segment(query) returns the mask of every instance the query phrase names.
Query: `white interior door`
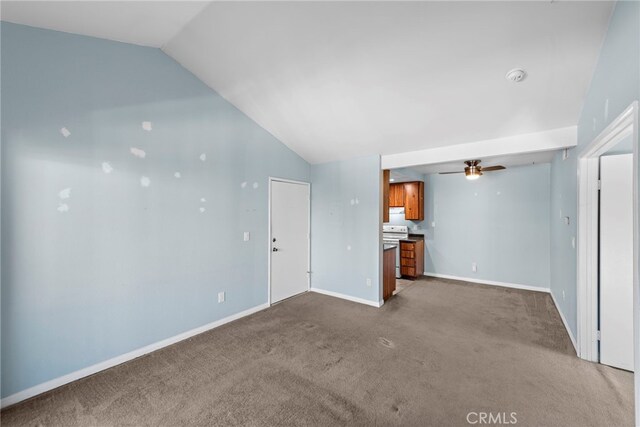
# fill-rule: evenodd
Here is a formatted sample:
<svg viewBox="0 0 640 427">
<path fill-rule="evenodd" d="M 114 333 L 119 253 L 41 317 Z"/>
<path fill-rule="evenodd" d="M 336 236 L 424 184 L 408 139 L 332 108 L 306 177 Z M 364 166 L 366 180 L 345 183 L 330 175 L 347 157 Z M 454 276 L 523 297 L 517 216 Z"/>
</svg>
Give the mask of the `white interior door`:
<svg viewBox="0 0 640 427">
<path fill-rule="evenodd" d="M 628 370 L 634 371 L 633 342 L 633 196 L 632 190 L 633 174 L 632 166 L 633 162 L 633 154 L 603 156 L 600 160 L 600 177 L 601 181 L 600 202 L 600 329 L 601 333 L 600 350 L 600 361 L 604 364 Z"/>
<path fill-rule="evenodd" d="M 310 199 L 310 188 L 308 184 L 272 180 L 271 185 L 271 245 L 270 249 L 271 263 L 271 304 L 309 290 L 309 242 L 310 234 L 309 225 L 310 213 L 309 209 Z"/>
</svg>

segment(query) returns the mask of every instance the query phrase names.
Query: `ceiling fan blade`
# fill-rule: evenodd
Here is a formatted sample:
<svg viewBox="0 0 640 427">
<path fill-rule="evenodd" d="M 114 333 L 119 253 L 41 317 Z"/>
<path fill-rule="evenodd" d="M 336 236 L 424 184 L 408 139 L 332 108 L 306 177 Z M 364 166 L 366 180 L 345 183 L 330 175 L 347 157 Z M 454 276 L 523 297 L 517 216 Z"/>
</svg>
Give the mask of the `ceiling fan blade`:
<svg viewBox="0 0 640 427">
<path fill-rule="evenodd" d="M 481 168 L 482 172 L 485 172 L 494 171 L 506 169 L 504 166 L 498 165 L 497 166 L 485 167 Z"/>
<path fill-rule="evenodd" d="M 454 172 L 441 172 L 438 174 L 453 174 L 464 173 L 464 171 L 458 171 Z"/>
</svg>

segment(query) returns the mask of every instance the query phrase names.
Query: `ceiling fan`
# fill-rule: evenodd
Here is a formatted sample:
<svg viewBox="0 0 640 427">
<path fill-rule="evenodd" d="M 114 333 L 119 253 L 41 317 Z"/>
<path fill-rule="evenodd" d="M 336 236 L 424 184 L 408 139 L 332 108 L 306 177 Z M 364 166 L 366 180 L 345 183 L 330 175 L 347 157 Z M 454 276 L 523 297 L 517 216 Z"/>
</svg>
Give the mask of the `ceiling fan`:
<svg viewBox="0 0 640 427">
<path fill-rule="evenodd" d="M 478 164 L 482 161 L 480 160 L 470 160 L 463 162 L 467 165 L 464 169 L 464 171 L 450 172 L 442 172 L 439 174 L 448 174 L 465 173 L 466 178 L 470 180 L 474 180 L 479 178 L 484 172 L 496 171 L 506 169 L 505 167 L 500 165 L 492 166 L 484 168 Z"/>
</svg>

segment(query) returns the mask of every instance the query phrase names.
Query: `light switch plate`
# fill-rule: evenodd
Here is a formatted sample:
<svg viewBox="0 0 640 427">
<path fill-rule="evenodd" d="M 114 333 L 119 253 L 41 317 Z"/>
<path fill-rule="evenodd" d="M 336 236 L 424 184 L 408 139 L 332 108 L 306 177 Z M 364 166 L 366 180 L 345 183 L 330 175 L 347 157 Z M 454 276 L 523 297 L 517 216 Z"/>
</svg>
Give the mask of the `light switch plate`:
<svg viewBox="0 0 640 427">
<path fill-rule="evenodd" d="M 223 291 L 218 293 L 218 303 L 223 303 L 225 300 L 225 292 Z"/>
<path fill-rule="evenodd" d="M 250 239 L 250 233 L 249 231 L 245 231 L 244 234 L 244 241 L 249 241 Z"/>
</svg>

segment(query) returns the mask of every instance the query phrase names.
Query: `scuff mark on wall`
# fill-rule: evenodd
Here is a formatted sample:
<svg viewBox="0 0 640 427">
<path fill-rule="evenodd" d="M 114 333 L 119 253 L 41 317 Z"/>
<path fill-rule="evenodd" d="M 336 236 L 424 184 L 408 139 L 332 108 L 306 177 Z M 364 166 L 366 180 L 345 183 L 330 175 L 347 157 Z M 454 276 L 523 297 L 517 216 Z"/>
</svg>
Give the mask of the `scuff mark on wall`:
<svg viewBox="0 0 640 427">
<path fill-rule="evenodd" d="M 253 184 L 253 189 L 257 189 L 259 185 L 257 184 L 259 183 L 255 182 Z"/>
<path fill-rule="evenodd" d="M 206 153 L 202 153 L 199 157 L 201 161 L 204 161 L 202 162 L 206 161 Z"/>
<path fill-rule="evenodd" d="M 152 129 L 152 123 L 149 121 L 143 121 L 142 124 L 142 129 L 146 131 L 151 131 Z"/>
<path fill-rule="evenodd" d="M 150 178 L 146 177 L 147 176 L 142 176 L 140 179 L 140 183 L 142 187 L 149 187 L 151 182 Z"/>
<path fill-rule="evenodd" d="M 240 184 L 241 188 L 246 188 L 247 184 L 247 182 L 243 182 Z"/>
<path fill-rule="evenodd" d="M 71 133 L 66 127 L 62 127 L 60 130 L 60 132 L 63 136 L 63 137 L 67 138 L 69 137 Z"/>
<path fill-rule="evenodd" d="M 60 203 L 57 209 L 59 212 L 63 213 L 68 212 L 70 208 L 69 207 L 68 205 L 64 203 Z"/>
<path fill-rule="evenodd" d="M 203 203 L 207 202 L 206 201 L 206 200 L 204 197 L 199 200 Z"/>
<path fill-rule="evenodd" d="M 146 152 L 143 150 L 135 147 L 131 147 L 130 150 L 131 154 L 135 156 L 136 157 L 144 159 L 146 156 Z"/>
<path fill-rule="evenodd" d="M 200 213 L 203 213 L 207 210 L 203 207 L 200 207 L 199 209 Z"/>
<path fill-rule="evenodd" d="M 105 174 L 109 174 L 113 171 L 113 167 L 107 162 L 103 162 L 102 165 L 102 169 Z"/>
<path fill-rule="evenodd" d="M 181 178 L 181 173 L 179 172 L 175 172 L 174 175 L 175 178 Z"/>
</svg>

